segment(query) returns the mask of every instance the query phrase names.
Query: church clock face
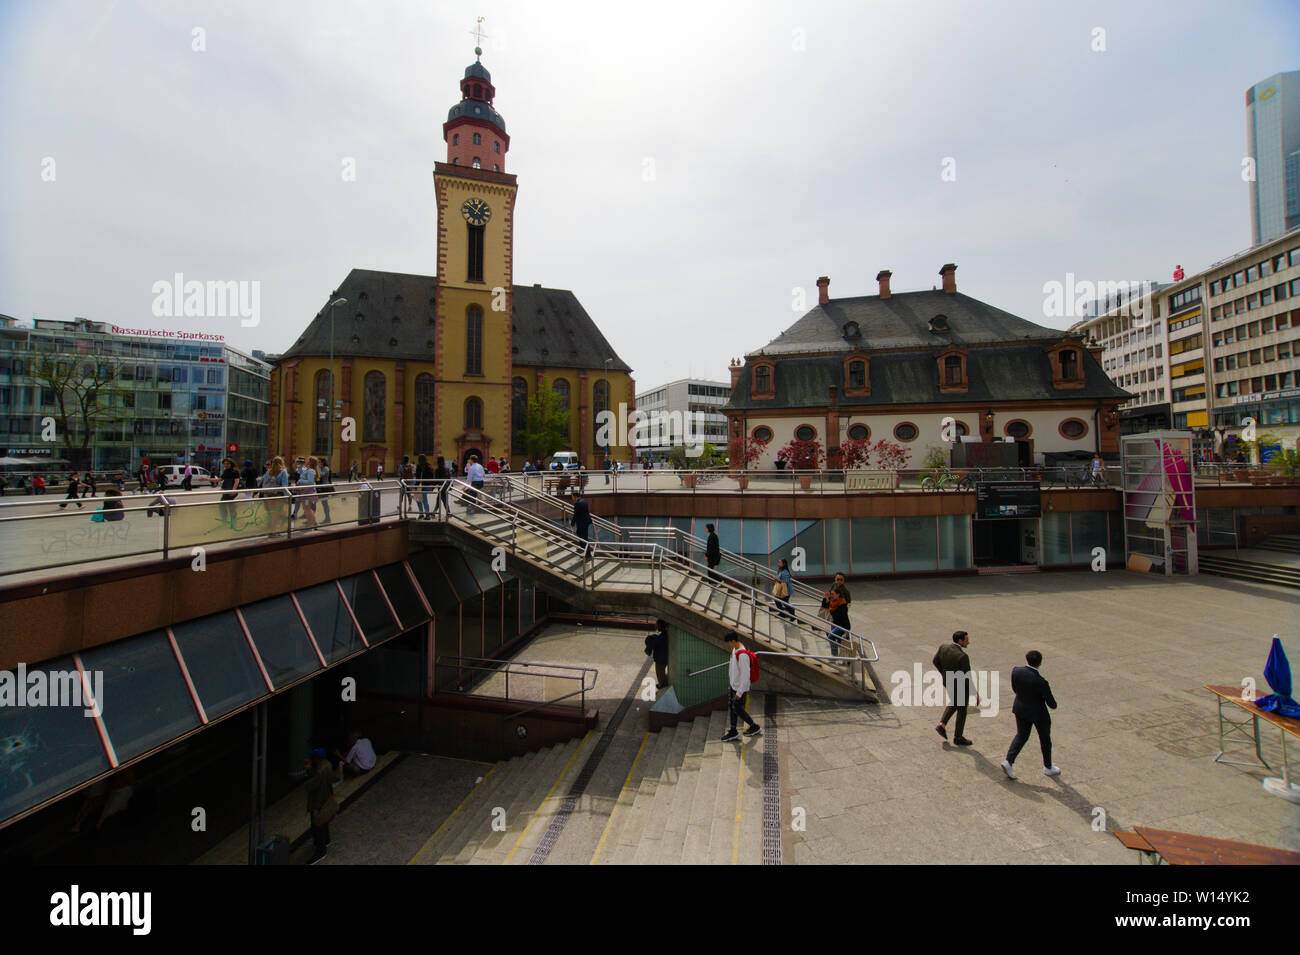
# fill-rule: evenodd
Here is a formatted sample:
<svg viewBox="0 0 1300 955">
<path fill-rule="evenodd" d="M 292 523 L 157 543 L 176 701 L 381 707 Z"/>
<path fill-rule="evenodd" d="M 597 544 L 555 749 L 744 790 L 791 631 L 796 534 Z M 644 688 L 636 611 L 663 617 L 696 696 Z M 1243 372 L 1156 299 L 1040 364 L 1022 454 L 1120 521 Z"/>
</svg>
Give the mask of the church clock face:
<svg viewBox="0 0 1300 955">
<path fill-rule="evenodd" d="M 463 216 L 468 223 L 475 226 L 484 226 L 491 217 L 491 210 L 486 202 L 478 198 L 470 198 L 463 203 L 461 210 Z"/>
</svg>

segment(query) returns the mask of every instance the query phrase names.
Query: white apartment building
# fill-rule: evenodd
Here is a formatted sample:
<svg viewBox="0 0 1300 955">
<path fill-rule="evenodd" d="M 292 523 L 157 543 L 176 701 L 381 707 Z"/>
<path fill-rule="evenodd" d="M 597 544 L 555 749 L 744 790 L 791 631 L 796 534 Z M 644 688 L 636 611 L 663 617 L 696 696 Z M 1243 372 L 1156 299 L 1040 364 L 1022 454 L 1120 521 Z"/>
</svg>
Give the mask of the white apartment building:
<svg viewBox="0 0 1300 955">
<path fill-rule="evenodd" d="M 729 399 L 732 390 L 725 382 L 701 379 L 681 379 L 636 394 L 636 406 L 639 411 L 644 412 L 652 425 L 656 420 L 663 423 L 649 432 L 647 441 L 638 442 L 637 453 L 664 454 L 672 447 L 684 443 L 681 424 L 686 421 L 685 414 L 690 413 L 692 440 L 706 442 L 725 449 L 728 437 L 727 421 L 720 409 Z M 678 423 L 670 427 L 669 422 Z"/>
<path fill-rule="evenodd" d="M 1080 322 L 1073 328 L 1102 346 L 1101 364 L 1115 383 L 1137 395 L 1121 407 L 1121 429 L 1125 434 L 1170 427 L 1197 433 L 1202 447 L 1219 451 L 1227 434 L 1239 434 L 1247 416 L 1254 419 L 1259 430 L 1276 435 L 1285 447 L 1295 447 L 1300 435 L 1300 330 L 1300 230 L 1294 230 L 1273 241 L 1236 254 L 1184 279 L 1155 290 L 1146 302 L 1125 304 L 1099 317 Z"/>
</svg>

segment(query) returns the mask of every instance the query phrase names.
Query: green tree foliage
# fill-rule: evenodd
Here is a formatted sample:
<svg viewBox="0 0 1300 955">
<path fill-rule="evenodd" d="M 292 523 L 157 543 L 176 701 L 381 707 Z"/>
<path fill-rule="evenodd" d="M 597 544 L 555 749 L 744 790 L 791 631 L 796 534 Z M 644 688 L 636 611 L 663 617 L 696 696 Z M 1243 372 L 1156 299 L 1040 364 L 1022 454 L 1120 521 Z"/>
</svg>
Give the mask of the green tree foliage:
<svg viewBox="0 0 1300 955">
<path fill-rule="evenodd" d="M 79 470 L 90 467 L 93 445 L 97 431 L 119 425 L 131 416 L 129 406 L 134 404 L 134 391 L 118 382 L 126 376 L 124 363 L 101 356 L 80 356 L 57 351 L 50 345 L 31 351 L 30 366 L 31 375 L 43 392 L 53 394 L 53 408 L 47 409 L 42 401 L 41 415 L 54 419 L 58 444 L 66 448 L 73 467 Z"/>
<path fill-rule="evenodd" d="M 569 431 L 569 412 L 544 380 L 528 401 L 522 435 L 528 457 L 533 460 L 541 461 L 567 446 Z"/>
</svg>

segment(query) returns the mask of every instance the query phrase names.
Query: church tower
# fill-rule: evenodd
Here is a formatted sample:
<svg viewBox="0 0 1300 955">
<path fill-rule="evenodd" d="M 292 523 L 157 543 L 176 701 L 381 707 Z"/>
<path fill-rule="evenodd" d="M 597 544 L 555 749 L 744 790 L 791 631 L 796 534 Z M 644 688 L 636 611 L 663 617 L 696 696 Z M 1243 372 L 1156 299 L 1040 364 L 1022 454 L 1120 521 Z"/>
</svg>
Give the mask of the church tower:
<svg viewBox="0 0 1300 955">
<path fill-rule="evenodd" d="M 446 162 L 436 162 L 433 175 L 437 202 L 437 273 L 434 346 L 437 452 L 463 465 L 468 454 L 509 457 L 513 334 L 513 215 L 517 185 L 515 177 L 503 170 L 509 143 L 504 120 L 494 107 L 495 87 L 476 47 L 476 61 L 467 67 L 460 85 L 461 99 L 450 110 L 443 128 L 447 151 Z"/>
</svg>

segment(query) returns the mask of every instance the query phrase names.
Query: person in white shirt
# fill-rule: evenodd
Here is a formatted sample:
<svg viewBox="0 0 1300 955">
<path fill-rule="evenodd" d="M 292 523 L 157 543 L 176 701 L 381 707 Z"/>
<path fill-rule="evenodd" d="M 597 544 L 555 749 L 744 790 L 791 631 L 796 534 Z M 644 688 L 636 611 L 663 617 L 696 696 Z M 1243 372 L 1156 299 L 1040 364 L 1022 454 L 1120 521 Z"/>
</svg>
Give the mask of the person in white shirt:
<svg viewBox="0 0 1300 955">
<path fill-rule="evenodd" d="M 476 500 L 485 483 L 485 469 L 479 462 L 477 456 L 471 456 L 470 463 L 466 469 L 466 478 L 474 489 L 470 499 L 469 511 L 475 510 L 473 504 Z"/>
<path fill-rule="evenodd" d="M 742 717 L 748 726 L 744 734 L 747 738 L 761 735 L 761 729 L 752 719 L 745 708 L 745 699 L 751 685 L 751 661 L 749 652 L 742 645 L 740 637 L 734 630 L 727 634 L 726 641 L 730 655 L 728 669 L 730 687 L 729 692 L 730 728 L 722 738 L 723 743 L 739 739 L 737 728 L 737 719 Z"/>
<path fill-rule="evenodd" d="M 350 778 L 368 773 L 376 764 L 377 758 L 371 742 L 368 738 L 362 737 L 358 731 L 354 730 L 348 736 L 349 749 L 346 755 L 336 750 L 335 755 L 340 759 L 340 778 Z"/>
</svg>

